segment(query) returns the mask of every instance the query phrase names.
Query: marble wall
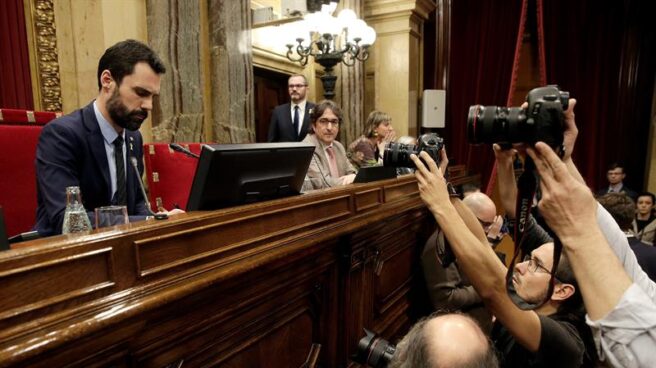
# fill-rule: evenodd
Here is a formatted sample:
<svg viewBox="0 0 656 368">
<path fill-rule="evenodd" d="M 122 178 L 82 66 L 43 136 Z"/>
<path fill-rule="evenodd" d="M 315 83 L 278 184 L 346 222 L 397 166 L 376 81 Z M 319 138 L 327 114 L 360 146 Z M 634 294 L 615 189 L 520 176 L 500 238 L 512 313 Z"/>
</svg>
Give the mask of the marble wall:
<svg viewBox="0 0 656 368">
<path fill-rule="evenodd" d="M 254 141 L 252 53 L 250 43 L 249 1 L 209 0 L 196 1 L 176 0 L 147 0 L 149 43 L 162 57 L 169 69 L 162 79 L 161 94 L 153 114 L 153 141 L 170 142 L 197 142 L 242 143 Z"/>
</svg>

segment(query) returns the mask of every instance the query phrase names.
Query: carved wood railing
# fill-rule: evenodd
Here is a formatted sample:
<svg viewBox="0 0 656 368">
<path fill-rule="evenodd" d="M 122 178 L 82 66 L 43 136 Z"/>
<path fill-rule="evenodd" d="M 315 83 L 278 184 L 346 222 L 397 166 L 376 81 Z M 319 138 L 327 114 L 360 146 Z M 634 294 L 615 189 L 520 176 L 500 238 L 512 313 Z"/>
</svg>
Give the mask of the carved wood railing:
<svg viewBox="0 0 656 368">
<path fill-rule="evenodd" d="M 413 175 L 402 178 L 309 193 L 304 195 L 216 211 L 183 214 L 161 222 L 153 220 L 77 235 L 66 235 L 29 242 L 0 256 L 0 366 L 124 366 L 128 367 L 203 366 L 242 367 L 248 366 L 301 367 L 314 343 L 322 344 L 317 364 L 327 367 L 347 366 L 364 326 L 390 338 L 402 335 L 416 318 L 428 310 L 419 260 L 421 249 L 434 224 L 419 197 Z"/>
</svg>

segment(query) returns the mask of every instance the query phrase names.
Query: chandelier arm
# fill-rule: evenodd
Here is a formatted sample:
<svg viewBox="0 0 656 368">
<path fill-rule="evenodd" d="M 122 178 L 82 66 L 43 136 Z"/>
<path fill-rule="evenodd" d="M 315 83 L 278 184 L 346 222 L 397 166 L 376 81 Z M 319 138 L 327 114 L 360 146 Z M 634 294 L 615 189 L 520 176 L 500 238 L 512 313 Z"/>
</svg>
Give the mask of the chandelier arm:
<svg viewBox="0 0 656 368">
<path fill-rule="evenodd" d="M 348 53 L 343 54 L 342 63 L 349 67 L 355 65 L 355 58 L 349 56 L 347 55 L 351 55 Z"/>
</svg>

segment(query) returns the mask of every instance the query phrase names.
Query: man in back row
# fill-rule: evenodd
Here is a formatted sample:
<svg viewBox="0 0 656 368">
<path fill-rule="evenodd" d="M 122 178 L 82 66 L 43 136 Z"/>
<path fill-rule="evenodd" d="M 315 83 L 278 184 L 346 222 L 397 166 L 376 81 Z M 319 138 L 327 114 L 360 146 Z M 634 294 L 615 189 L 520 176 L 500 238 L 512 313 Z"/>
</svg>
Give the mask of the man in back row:
<svg viewBox="0 0 656 368">
<path fill-rule="evenodd" d="M 303 140 L 307 134 L 310 126 L 310 116 L 315 105 L 307 101 L 306 97 L 308 86 L 307 79 L 302 75 L 292 75 L 288 80 L 288 92 L 291 98 L 291 103 L 287 103 L 276 107 L 273 111 L 269 127 L 268 138 L 268 142 L 299 142 Z"/>
<path fill-rule="evenodd" d="M 153 106 L 153 98 L 159 94 L 161 74 L 165 73 L 165 67 L 157 55 L 147 46 L 135 40 L 127 40 L 118 43 L 106 50 L 99 62 L 97 73 L 99 93 L 95 100 L 83 108 L 53 121 L 45 126 L 39 138 L 36 155 L 37 199 L 37 216 L 35 228 L 42 236 L 61 234 L 66 204 L 66 186 L 80 186 L 84 207 L 91 218 L 95 208 L 110 205 L 126 205 L 131 221 L 144 220 L 148 214 L 147 203 L 140 191 L 139 180 L 131 165 L 130 158 L 136 157 L 140 174 L 143 175 L 143 139 L 138 130 Z M 174 209 L 170 214 L 184 212 Z"/>
</svg>

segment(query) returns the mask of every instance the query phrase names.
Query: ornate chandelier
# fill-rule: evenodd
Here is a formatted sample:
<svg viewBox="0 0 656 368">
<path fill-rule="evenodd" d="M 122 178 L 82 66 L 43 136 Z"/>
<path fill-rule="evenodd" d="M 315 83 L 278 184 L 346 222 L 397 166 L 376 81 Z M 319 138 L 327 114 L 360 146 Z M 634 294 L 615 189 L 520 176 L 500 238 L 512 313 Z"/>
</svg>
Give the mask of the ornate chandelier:
<svg viewBox="0 0 656 368">
<path fill-rule="evenodd" d="M 337 17 L 332 16 L 336 6 L 334 2 L 329 5 L 323 5 L 321 11 L 305 15 L 303 20 L 289 25 L 289 33 L 295 42 L 286 43 L 287 51 L 286 56 L 290 61 L 298 62 L 305 67 L 310 57 L 314 57 L 315 61 L 324 67 L 325 73 L 321 78 L 324 89 L 324 97 L 331 100 L 334 96 L 334 90 L 336 77 L 333 73 L 334 66 L 341 62 L 348 66 L 353 66 L 357 61 L 364 62 L 369 56 L 369 47 L 376 41 L 376 34 L 373 28 L 369 26 L 362 20 L 357 18 L 356 13 L 349 9 L 342 9 Z"/>
</svg>

